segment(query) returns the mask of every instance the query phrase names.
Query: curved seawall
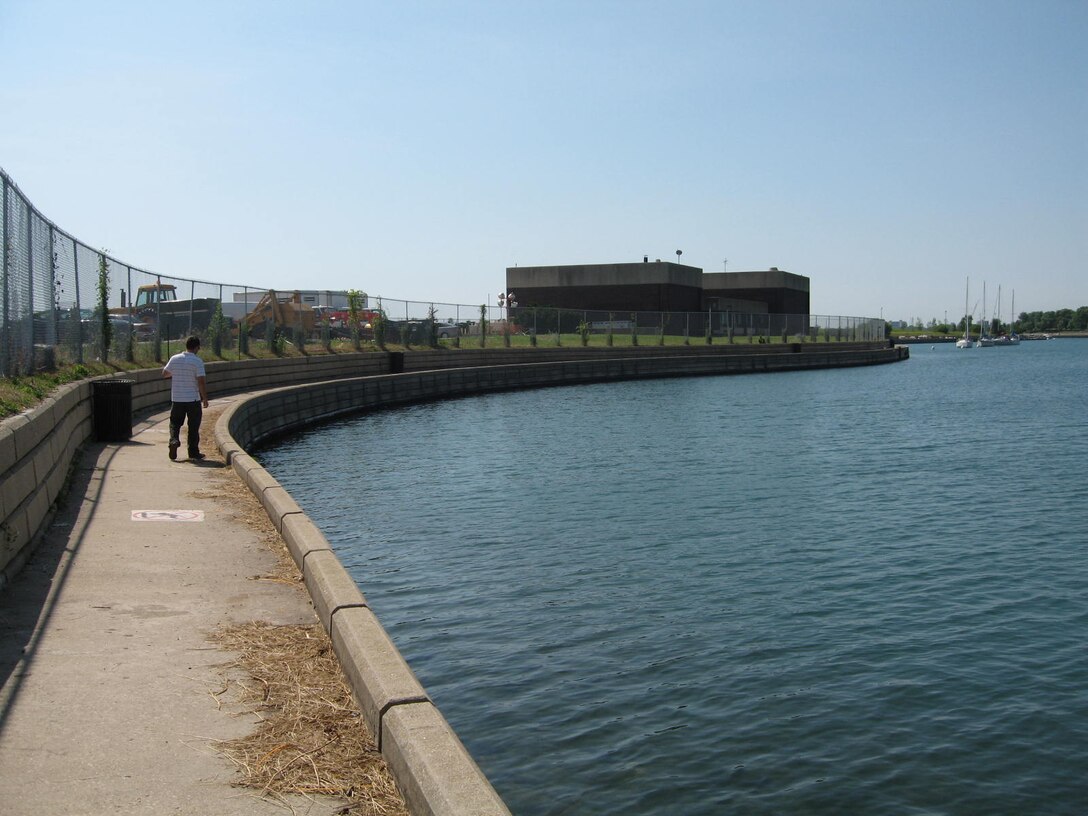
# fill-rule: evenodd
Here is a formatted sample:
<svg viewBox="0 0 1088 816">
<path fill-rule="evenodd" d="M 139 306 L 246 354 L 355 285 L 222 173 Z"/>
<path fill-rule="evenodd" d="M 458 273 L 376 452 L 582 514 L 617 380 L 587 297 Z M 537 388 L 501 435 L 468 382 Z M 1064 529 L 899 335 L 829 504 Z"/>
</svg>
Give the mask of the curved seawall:
<svg viewBox="0 0 1088 816">
<path fill-rule="evenodd" d="M 222 414 L 215 429 L 216 442 L 229 463 L 260 500 L 299 567 L 317 613 L 330 638 L 367 723 L 413 813 L 487 814 L 509 812 L 432 701 L 367 604 L 365 597 L 320 532 L 284 488 L 246 452 L 257 444 L 289 430 L 349 414 L 429 400 L 516 389 L 658 377 L 732 374 L 874 364 L 906 359 L 906 349 L 870 348 L 817 353 L 711 354 L 662 354 L 461 367 L 345 379 L 270 390 L 247 397 Z M 397 359 L 391 368 L 402 369 L 405 361 Z"/>
<path fill-rule="evenodd" d="M 704 346 L 677 348 L 590 348 L 445 350 L 401 353 L 359 353 L 302 358 L 207 363 L 210 396 L 246 394 L 223 414 L 215 428 L 216 440 L 227 460 L 260 500 L 301 568 L 317 614 L 330 635 L 355 695 L 413 813 L 487 814 L 508 812 L 390 640 L 325 539 L 290 496 L 246 451 L 277 434 L 343 415 L 422 401 L 514 389 L 650 378 L 719 375 L 872 365 L 908 359 L 907 349 L 860 343 Z M 86 381 L 62 387 L 36 408 L 0 422 L 0 588 L 12 579 L 34 549 L 63 495 L 65 479 L 81 447 L 93 438 L 91 383 Z M 138 414 L 169 404 L 169 385 L 157 368 L 124 373 L 132 381 L 132 411 Z"/>
</svg>

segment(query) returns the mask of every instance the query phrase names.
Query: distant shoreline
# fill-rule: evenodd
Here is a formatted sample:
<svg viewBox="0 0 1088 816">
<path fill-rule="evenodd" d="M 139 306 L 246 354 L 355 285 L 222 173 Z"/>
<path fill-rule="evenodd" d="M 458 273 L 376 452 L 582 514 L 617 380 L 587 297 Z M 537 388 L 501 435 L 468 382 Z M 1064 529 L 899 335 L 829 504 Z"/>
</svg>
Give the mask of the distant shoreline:
<svg viewBox="0 0 1088 816">
<path fill-rule="evenodd" d="M 916 335 L 916 336 L 897 337 L 893 336 L 890 340 L 895 344 L 900 345 L 923 344 L 954 343 L 960 339 L 961 335 L 935 336 Z M 1022 341 L 1040 341 L 1048 339 L 1083 338 L 1088 338 L 1088 332 L 1058 332 L 1048 335 L 1041 333 L 1031 333 L 1019 335 Z M 977 335 L 973 335 L 972 339 L 977 341 Z"/>
</svg>

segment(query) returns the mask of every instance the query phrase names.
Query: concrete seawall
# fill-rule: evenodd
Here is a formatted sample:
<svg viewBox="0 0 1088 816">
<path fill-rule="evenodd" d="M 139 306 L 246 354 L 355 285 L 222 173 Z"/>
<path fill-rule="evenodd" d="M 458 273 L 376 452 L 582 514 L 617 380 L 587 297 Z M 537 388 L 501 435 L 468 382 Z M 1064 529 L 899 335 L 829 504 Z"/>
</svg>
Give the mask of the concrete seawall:
<svg viewBox="0 0 1088 816">
<path fill-rule="evenodd" d="M 324 537 L 287 492 L 247 453 L 254 445 L 284 432 L 347 414 L 428 400 L 515 389 L 648 378 L 751 373 L 881 364 L 906 359 L 909 351 L 875 344 L 796 344 L 675 348 L 480 350 L 332 355 L 325 357 L 207 364 L 210 395 L 247 394 L 220 417 L 215 429 L 216 442 L 229 464 L 257 496 L 301 569 L 317 615 L 328 633 L 363 714 L 413 813 L 500 814 L 509 813 L 380 625 Z M 75 454 L 93 432 L 91 384 L 81 383 L 65 387 L 35 410 L 5 421 L 0 429 L 0 519 L 0 565 L 7 582 L 32 551 L 40 531 L 47 526 Z M 157 368 L 123 375 L 133 381 L 133 411 L 137 413 L 169 403 L 169 385 Z"/>
</svg>

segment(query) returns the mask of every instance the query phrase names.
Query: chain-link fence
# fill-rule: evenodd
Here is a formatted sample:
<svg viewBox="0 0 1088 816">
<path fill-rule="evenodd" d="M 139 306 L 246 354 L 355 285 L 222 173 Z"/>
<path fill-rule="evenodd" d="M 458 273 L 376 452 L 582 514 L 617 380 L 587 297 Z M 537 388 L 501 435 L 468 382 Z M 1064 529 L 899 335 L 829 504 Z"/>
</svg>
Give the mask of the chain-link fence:
<svg viewBox="0 0 1088 816">
<path fill-rule="evenodd" d="M 508 302 L 474 306 L 370 297 L 360 291 L 275 291 L 258 286 L 209 282 L 158 274 L 127 264 L 72 237 L 39 213 L 3 170 L 0 240 L 2 247 L 2 312 L 0 316 L 0 373 L 9 378 L 66 363 L 93 361 L 161 362 L 183 347 L 185 336 L 201 335 L 205 352 L 218 357 L 314 352 L 370 347 L 644 345 L 693 343 L 874 341 L 884 337 L 884 321 L 870 318 L 718 312 L 683 313 L 591 311 L 515 306 Z"/>
<path fill-rule="evenodd" d="M 701 343 L 878 341 L 884 337 L 884 322 L 879 319 L 837 316 L 749 313 L 726 311 L 686 312 L 618 312 L 483 304 L 479 306 L 405 301 L 377 298 L 372 300 L 387 317 L 386 341 L 406 345 L 433 345 L 448 338 L 456 345 L 668 345 Z"/>
</svg>

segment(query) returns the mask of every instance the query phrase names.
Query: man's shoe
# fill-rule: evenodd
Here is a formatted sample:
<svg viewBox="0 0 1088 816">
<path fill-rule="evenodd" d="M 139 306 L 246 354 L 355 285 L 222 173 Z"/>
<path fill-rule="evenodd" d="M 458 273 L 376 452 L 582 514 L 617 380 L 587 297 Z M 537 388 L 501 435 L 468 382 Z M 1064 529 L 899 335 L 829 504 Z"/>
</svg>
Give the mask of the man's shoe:
<svg viewBox="0 0 1088 816">
<path fill-rule="evenodd" d="M 177 460 L 177 451 L 180 445 L 179 440 L 171 439 L 169 443 L 169 456 L 170 460 Z"/>
<path fill-rule="evenodd" d="M 198 452 L 194 454 L 190 454 L 189 459 L 192 461 L 200 461 L 206 459 L 206 455 Z"/>
</svg>

